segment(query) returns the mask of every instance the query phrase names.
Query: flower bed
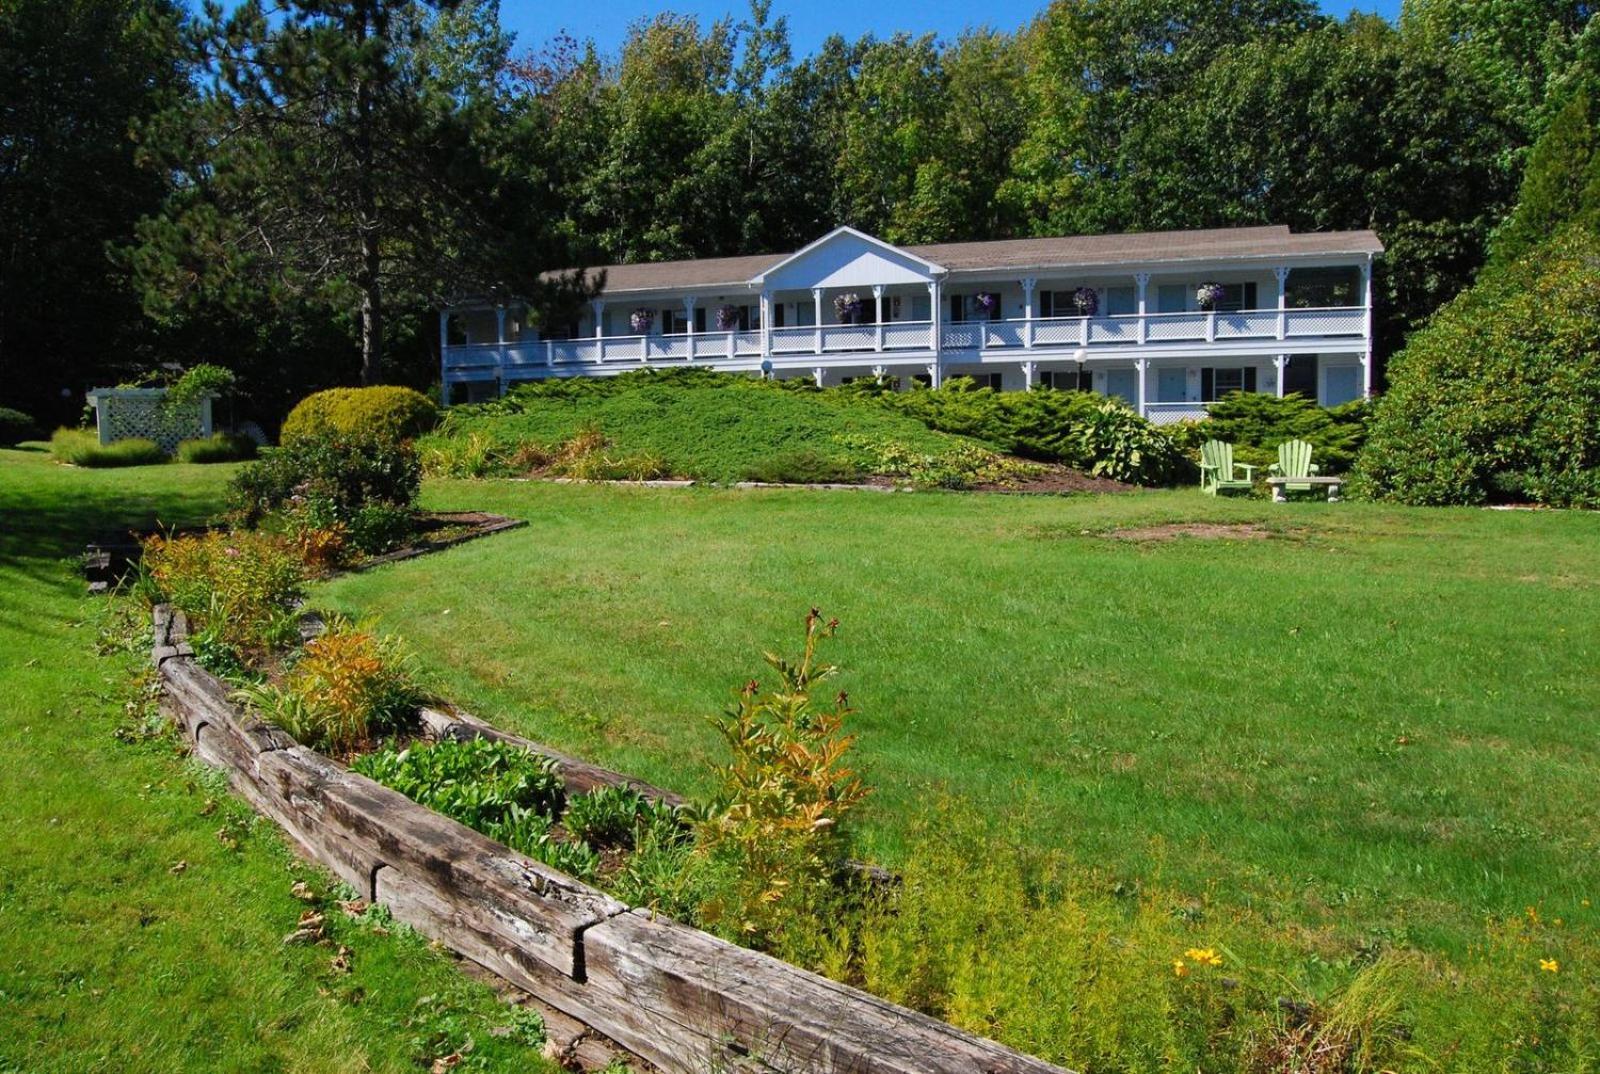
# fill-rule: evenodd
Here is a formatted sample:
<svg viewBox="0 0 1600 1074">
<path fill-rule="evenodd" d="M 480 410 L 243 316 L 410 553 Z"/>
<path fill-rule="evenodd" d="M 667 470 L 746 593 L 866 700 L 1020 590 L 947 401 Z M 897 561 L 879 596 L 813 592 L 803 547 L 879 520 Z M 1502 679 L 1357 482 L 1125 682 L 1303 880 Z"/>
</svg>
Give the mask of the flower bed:
<svg viewBox="0 0 1600 1074">
<path fill-rule="evenodd" d="M 629 905 L 487 837 L 301 745 L 281 730 L 234 707 L 226 684 L 200 666 L 190 645 L 185 617 L 158 606 L 152 654 L 164 691 L 163 709 L 183 730 L 201 759 L 226 771 L 236 791 L 281 826 L 302 852 L 411 925 L 668 1071 L 700 1071 L 733 1065 L 756 1070 L 862 1069 L 903 1074 L 1046 1074 L 1060 1069 L 893 1004 Z M 471 719 L 427 709 L 421 726 L 438 741 L 486 737 L 547 757 L 569 794 L 618 785 L 664 800 L 664 793 L 556 753 Z"/>
</svg>

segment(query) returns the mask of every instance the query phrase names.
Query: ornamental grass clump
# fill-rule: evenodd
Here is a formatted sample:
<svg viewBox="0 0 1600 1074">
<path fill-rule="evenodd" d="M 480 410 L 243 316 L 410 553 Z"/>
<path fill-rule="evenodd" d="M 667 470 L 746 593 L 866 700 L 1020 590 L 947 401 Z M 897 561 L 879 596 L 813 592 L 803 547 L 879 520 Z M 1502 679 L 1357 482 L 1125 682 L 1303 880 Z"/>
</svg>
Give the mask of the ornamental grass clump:
<svg viewBox="0 0 1600 1074">
<path fill-rule="evenodd" d="M 406 729 L 414 722 L 418 707 L 427 700 L 427 693 L 416 682 L 414 659 L 397 639 L 336 619 L 291 660 L 281 682 L 268 682 L 243 688 L 236 695 L 303 743 L 344 753 L 371 741 L 374 737 Z"/>
<path fill-rule="evenodd" d="M 240 653 L 261 655 L 273 651 L 295 636 L 294 610 L 309 574 L 306 564 L 292 542 L 282 536 L 243 530 L 215 530 L 196 535 L 154 536 L 143 542 L 142 569 L 146 578 L 145 594 L 150 601 L 165 601 L 184 612 L 197 629 L 208 630 Z"/>
<path fill-rule="evenodd" d="M 754 679 L 740 691 L 736 707 L 711 722 L 732 754 L 732 762 L 719 769 L 720 789 L 703 811 L 696 833 L 703 852 L 726 865 L 732 882 L 699 909 L 705 925 L 757 948 L 777 949 L 789 943 L 787 932 L 813 929 L 821 908 L 840 899 L 848 857 L 847 820 L 869 791 L 845 761 L 855 739 L 842 728 L 853 711 L 842 691 L 824 708 L 813 703 L 813 691 L 838 670 L 817 660 L 818 643 L 834 635 L 838 624 L 812 609 L 806 618 L 803 654 L 793 662 L 770 653 L 764 657 L 779 679 L 776 688 L 766 693 Z"/>
</svg>

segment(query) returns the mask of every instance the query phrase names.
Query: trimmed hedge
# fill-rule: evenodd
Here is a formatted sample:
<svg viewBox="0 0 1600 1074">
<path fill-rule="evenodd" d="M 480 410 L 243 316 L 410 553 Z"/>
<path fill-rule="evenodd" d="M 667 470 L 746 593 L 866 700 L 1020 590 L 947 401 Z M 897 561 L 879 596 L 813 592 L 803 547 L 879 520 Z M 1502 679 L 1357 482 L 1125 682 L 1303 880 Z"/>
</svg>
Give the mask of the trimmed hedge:
<svg viewBox="0 0 1600 1074">
<path fill-rule="evenodd" d="M 0 446 L 13 446 L 32 437 L 36 430 L 35 422 L 28 414 L 8 407 L 0 407 Z"/>
<path fill-rule="evenodd" d="M 345 439 L 358 439 L 392 443 L 415 439 L 433 428 L 439 420 L 438 408 L 425 396 L 413 389 L 395 386 L 375 386 L 363 388 L 337 388 L 314 393 L 297 404 L 285 420 L 280 433 L 280 442 L 285 445 L 333 436 Z"/>
<path fill-rule="evenodd" d="M 1366 495 L 1419 505 L 1470 504 L 1498 501 L 1527 501 L 1566 506 L 1600 506 L 1600 237 L 1575 228 L 1503 269 L 1490 271 L 1433 317 L 1390 362 L 1390 390 L 1378 401 L 1369 440 L 1358 461 L 1356 490 Z"/>
</svg>

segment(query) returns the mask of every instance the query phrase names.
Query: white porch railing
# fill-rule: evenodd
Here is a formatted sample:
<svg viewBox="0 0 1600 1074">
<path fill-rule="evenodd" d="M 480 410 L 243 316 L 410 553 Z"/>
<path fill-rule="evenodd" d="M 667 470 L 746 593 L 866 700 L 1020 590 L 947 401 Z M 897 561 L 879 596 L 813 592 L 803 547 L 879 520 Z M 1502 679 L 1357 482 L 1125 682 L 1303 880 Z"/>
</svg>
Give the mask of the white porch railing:
<svg viewBox="0 0 1600 1074">
<path fill-rule="evenodd" d="M 774 357 L 869 354 L 882 351 L 917 352 L 933 356 L 933 322 L 901 321 L 884 324 L 789 326 L 758 330 L 594 337 L 564 340 L 476 343 L 446 347 L 443 356 L 444 373 L 459 380 L 479 379 L 545 367 L 737 362 Z M 1240 341 L 1298 340 L 1347 337 L 1358 340 L 1365 337 L 1368 313 L 1362 306 L 1336 308 L 1167 313 L 980 321 L 940 325 L 938 351 L 1020 355 L 1051 349 L 1092 349 L 1101 355 L 1136 354 L 1142 345 L 1228 344 Z"/>
<path fill-rule="evenodd" d="M 1162 425 L 1188 420 L 1198 421 L 1206 418 L 1208 402 L 1151 402 L 1147 401 L 1145 405 L 1145 415 L 1152 424 Z"/>
</svg>

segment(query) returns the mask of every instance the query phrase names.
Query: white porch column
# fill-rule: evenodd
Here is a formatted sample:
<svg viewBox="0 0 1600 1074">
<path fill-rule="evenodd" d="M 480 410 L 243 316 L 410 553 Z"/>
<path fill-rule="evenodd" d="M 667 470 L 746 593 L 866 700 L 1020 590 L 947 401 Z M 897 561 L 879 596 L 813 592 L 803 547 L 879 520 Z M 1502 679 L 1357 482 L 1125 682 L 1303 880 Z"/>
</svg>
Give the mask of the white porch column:
<svg viewBox="0 0 1600 1074">
<path fill-rule="evenodd" d="M 761 354 L 764 359 L 770 356 L 771 348 L 772 295 L 770 291 L 763 290 L 760 294 L 759 305 Z"/>
<path fill-rule="evenodd" d="M 875 303 L 875 318 L 876 322 L 875 343 L 875 350 L 882 351 L 884 343 L 884 304 L 883 300 L 885 291 L 884 285 L 873 285 L 872 290 Z"/>
<path fill-rule="evenodd" d="M 937 388 L 939 379 L 936 371 L 940 360 L 942 341 L 942 288 L 939 279 L 934 279 L 927 282 L 930 298 L 930 332 L 929 347 L 934 357 L 934 363 L 930 370 L 931 384 Z"/>
<path fill-rule="evenodd" d="M 1276 394 L 1277 398 L 1283 398 L 1285 394 L 1284 380 L 1286 368 L 1288 361 L 1288 355 L 1279 354 L 1274 356 L 1272 360 L 1276 373 Z"/>
<path fill-rule="evenodd" d="M 1363 398 L 1370 398 L 1372 393 L 1373 337 L 1373 291 L 1372 282 L 1373 266 L 1371 254 L 1361 266 L 1361 275 L 1364 311 L 1364 333 L 1365 341 L 1361 359 L 1363 374 Z"/>
<path fill-rule="evenodd" d="M 450 403 L 450 385 L 447 379 L 448 364 L 446 354 L 449 343 L 448 327 L 449 323 L 449 311 L 440 309 L 439 316 L 439 338 L 441 382 L 441 401 L 444 406 L 448 407 Z"/>
<path fill-rule="evenodd" d="M 1020 281 L 1024 294 L 1024 313 L 1023 342 L 1024 348 L 1032 348 L 1034 341 L 1035 300 L 1036 278 L 1028 277 Z"/>
<path fill-rule="evenodd" d="M 685 313 L 686 342 L 687 358 L 692 361 L 695 355 L 695 340 L 694 313 L 698 299 L 692 295 L 682 300 Z"/>
<path fill-rule="evenodd" d="M 594 337 L 598 339 L 604 337 L 604 326 L 603 315 L 606 303 L 603 299 L 593 299 L 591 303 L 594 321 Z"/>
<path fill-rule="evenodd" d="M 1140 344 L 1146 343 L 1148 337 L 1147 326 L 1147 292 L 1151 274 L 1147 272 L 1134 273 L 1137 295 L 1137 313 L 1139 319 L 1137 329 L 1137 339 Z"/>
<path fill-rule="evenodd" d="M 1026 361 L 1021 364 L 1025 385 L 1025 390 L 1030 392 L 1034 389 L 1037 369 L 1037 364 L 1033 361 Z"/>
<path fill-rule="evenodd" d="M 880 364 L 872 367 L 872 374 L 875 380 L 881 382 L 887 374 L 887 370 L 886 366 Z"/>
<path fill-rule="evenodd" d="M 500 304 L 496 309 L 497 331 L 497 376 L 503 383 L 504 377 L 504 370 L 506 359 L 506 351 L 505 347 L 506 339 L 505 327 L 506 323 L 506 308 Z"/>
<path fill-rule="evenodd" d="M 1147 415 L 1147 377 L 1148 359 L 1142 358 L 1136 360 L 1137 380 L 1137 392 L 1138 412 L 1142 417 Z"/>
<path fill-rule="evenodd" d="M 928 364 L 926 368 L 930 383 L 930 387 L 937 388 L 941 386 L 940 365 L 935 361 Z"/>
<path fill-rule="evenodd" d="M 815 352 L 819 355 L 823 353 L 823 288 L 812 288 L 811 292 L 814 300 L 815 344 Z"/>
<path fill-rule="evenodd" d="M 824 386 L 825 375 L 826 371 L 824 367 L 819 366 L 813 369 L 813 375 L 816 386 L 820 388 Z"/>
<path fill-rule="evenodd" d="M 1291 269 L 1285 265 L 1274 268 L 1274 273 L 1277 283 L 1277 307 L 1276 337 L 1281 340 L 1286 338 L 1286 285 Z"/>
</svg>

